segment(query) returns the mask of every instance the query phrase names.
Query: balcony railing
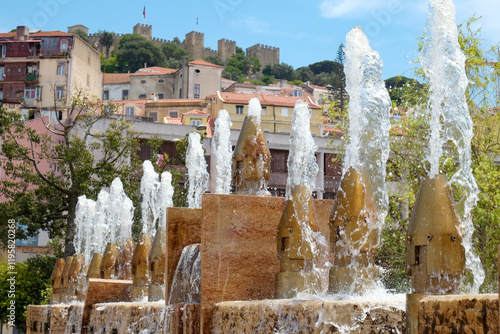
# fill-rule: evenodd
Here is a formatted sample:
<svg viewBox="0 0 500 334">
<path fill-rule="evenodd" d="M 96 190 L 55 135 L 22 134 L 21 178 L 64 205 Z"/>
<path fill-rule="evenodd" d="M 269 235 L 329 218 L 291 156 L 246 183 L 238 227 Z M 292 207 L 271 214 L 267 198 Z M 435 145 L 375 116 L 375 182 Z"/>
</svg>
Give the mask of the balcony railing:
<svg viewBox="0 0 500 334">
<path fill-rule="evenodd" d="M 26 74 L 26 81 L 34 81 L 38 80 L 39 75 L 37 74 Z"/>
</svg>

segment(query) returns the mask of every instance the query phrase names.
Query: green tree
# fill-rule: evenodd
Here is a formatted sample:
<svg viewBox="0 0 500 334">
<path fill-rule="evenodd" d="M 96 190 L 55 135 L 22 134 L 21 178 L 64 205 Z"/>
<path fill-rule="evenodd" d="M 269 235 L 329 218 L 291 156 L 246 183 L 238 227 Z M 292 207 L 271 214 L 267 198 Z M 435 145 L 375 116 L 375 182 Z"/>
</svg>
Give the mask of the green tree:
<svg viewBox="0 0 500 334">
<path fill-rule="evenodd" d="M 99 114 L 100 105 L 97 100 L 89 98 L 81 89 L 65 102 L 64 109 L 68 111 L 65 119 L 54 123 L 44 123 L 43 132 L 34 130 L 19 114 L 0 109 L 0 131 L 3 155 L 2 168 L 3 177 L 0 183 L 0 193 L 6 200 L 0 204 L 0 226 L 5 227 L 9 218 L 17 217 L 20 224 L 27 225 L 27 235 L 33 235 L 41 229 L 48 231 L 50 237 L 63 236 L 65 240 L 65 256 L 74 254 L 73 238 L 75 233 L 75 211 L 79 195 L 95 198 L 102 187 L 108 187 L 114 178 L 120 177 L 129 196 L 133 198 L 137 185 L 135 174 L 136 164 L 137 139 L 130 123 L 118 117 L 110 118 L 117 107 L 111 104 L 103 107 Z M 23 232 L 19 230 L 19 237 L 23 237 Z M 3 241 L 8 237 L 2 233 Z M 50 165 L 51 169 L 43 168 Z"/>
<path fill-rule="evenodd" d="M 117 59 L 116 54 L 111 57 L 106 59 L 102 53 L 101 54 L 101 71 L 104 73 L 120 73 L 120 66 Z"/>
<path fill-rule="evenodd" d="M 104 49 L 106 58 L 110 58 L 109 57 L 110 50 L 113 45 L 115 36 L 115 32 L 109 32 L 105 30 L 103 31 L 99 30 L 97 34 L 98 38 L 98 42 Z"/>
<path fill-rule="evenodd" d="M 120 68 L 120 72 L 134 72 L 141 68 L 143 68 L 146 63 L 149 66 L 166 66 L 166 58 L 160 47 L 158 45 L 142 36 L 133 34 L 128 34 L 123 36 L 120 40 L 116 55 Z"/>
<path fill-rule="evenodd" d="M 90 40 L 89 39 L 88 34 L 86 34 L 83 30 L 79 29 L 78 29 L 73 32 L 73 33 L 79 37 L 86 42 L 90 44 Z"/>
<path fill-rule="evenodd" d="M 210 63 L 221 66 L 224 66 L 224 64 L 222 60 L 218 56 L 214 55 L 210 55 L 202 59 Z"/>
<path fill-rule="evenodd" d="M 169 68 L 173 68 L 177 69 L 181 67 L 184 62 L 192 60 L 192 58 L 188 52 L 184 49 L 179 46 L 175 43 L 171 42 L 168 42 L 163 44 L 161 48 L 166 58 L 166 66 Z"/>
<path fill-rule="evenodd" d="M 26 313 L 28 305 L 39 305 L 48 304 L 50 295 L 49 291 L 51 288 L 50 282 L 52 271 L 56 261 L 55 257 L 49 256 L 37 255 L 37 256 L 15 264 L 13 268 L 6 264 L 0 266 L 0 322 L 7 323 L 9 319 L 8 316 L 9 312 L 8 308 L 11 304 L 11 300 L 15 300 L 15 318 L 14 325 L 22 332 L 26 332 Z M 11 284 L 15 283 L 15 292 L 11 292 Z M 14 276 L 12 272 L 16 273 Z"/>
<path fill-rule="evenodd" d="M 285 63 L 281 63 L 279 64 L 275 64 L 272 66 L 272 70 L 271 72 L 273 76 L 277 79 L 283 79 L 288 81 L 292 81 L 295 80 L 295 72 L 292 66 Z"/>
</svg>

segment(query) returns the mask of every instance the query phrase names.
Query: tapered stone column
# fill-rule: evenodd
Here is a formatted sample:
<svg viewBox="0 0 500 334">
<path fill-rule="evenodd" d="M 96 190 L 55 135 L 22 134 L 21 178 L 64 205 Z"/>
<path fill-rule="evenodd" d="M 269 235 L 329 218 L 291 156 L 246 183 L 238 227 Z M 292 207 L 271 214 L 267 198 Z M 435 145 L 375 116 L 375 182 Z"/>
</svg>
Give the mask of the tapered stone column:
<svg viewBox="0 0 500 334">
<path fill-rule="evenodd" d="M 406 237 L 406 273 L 411 279 L 411 293 L 407 295 L 407 333 L 418 333 L 418 299 L 425 295 L 437 295 L 458 293 L 465 269 L 465 250 L 462 243 L 462 233 L 459 220 L 452 196 L 451 187 L 443 174 L 426 177 L 422 183 L 408 229 Z"/>
</svg>

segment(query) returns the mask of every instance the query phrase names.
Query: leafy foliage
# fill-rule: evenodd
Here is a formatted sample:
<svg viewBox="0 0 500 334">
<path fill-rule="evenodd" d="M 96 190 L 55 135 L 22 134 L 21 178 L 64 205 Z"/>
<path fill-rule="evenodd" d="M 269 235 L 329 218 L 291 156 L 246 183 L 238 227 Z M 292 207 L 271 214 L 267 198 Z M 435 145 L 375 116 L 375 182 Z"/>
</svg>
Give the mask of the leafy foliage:
<svg viewBox="0 0 500 334">
<path fill-rule="evenodd" d="M 223 77 L 232 80 L 237 80 L 243 77 L 251 76 L 260 71 L 261 65 L 260 60 L 255 57 L 246 57 L 244 53 L 238 53 L 231 56 L 227 61 L 225 69 L 222 74 Z"/>
<path fill-rule="evenodd" d="M 123 36 L 120 40 L 116 55 L 119 66 L 121 72 L 125 73 L 129 71 L 134 72 L 141 68 L 143 68 L 145 63 L 149 66 L 160 66 L 165 67 L 167 59 L 161 49 L 158 45 L 142 36 L 133 34 L 128 34 Z"/>
<path fill-rule="evenodd" d="M 177 44 L 173 42 L 167 42 L 162 45 L 161 49 L 164 54 L 166 58 L 166 64 L 165 62 L 166 67 L 171 68 L 177 69 L 181 68 L 183 63 L 192 60 L 192 58 L 188 52 Z"/>
<path fill-rule="evenodd" d="M 51 256 L 37 255 L 37 256 L 15 264 L 13 268 L 6 264 L 0 266 L 0 322 L 7 323 L 8 307 L 10 306 L 11 300 L 15 300 L 15 325 L 21 332 L 25 332 L 26 328 L 26 313 L 28 305 L 39 305 L 48 304 L 50 295 L 45 292 L 51 287 L 50 282 L 52 271 L 57 258 Z M 15 281 L 15 296 L 11 295 L 11 284 Z"/>
</svg>

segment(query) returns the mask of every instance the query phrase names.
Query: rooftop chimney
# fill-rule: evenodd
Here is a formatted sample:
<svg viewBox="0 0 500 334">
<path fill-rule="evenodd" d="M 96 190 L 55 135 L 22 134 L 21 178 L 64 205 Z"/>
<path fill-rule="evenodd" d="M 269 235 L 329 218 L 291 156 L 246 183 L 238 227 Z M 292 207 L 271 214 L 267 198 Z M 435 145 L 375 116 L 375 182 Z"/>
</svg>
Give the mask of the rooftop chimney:
<svg viewBox="0 0 500 334">
<path fill-rule="evenodd" d="M 29 30 L 27 26 L 18 26 L 16 29 L 16 40 L 27 40 L 29 37 Z"/>
</svg>

